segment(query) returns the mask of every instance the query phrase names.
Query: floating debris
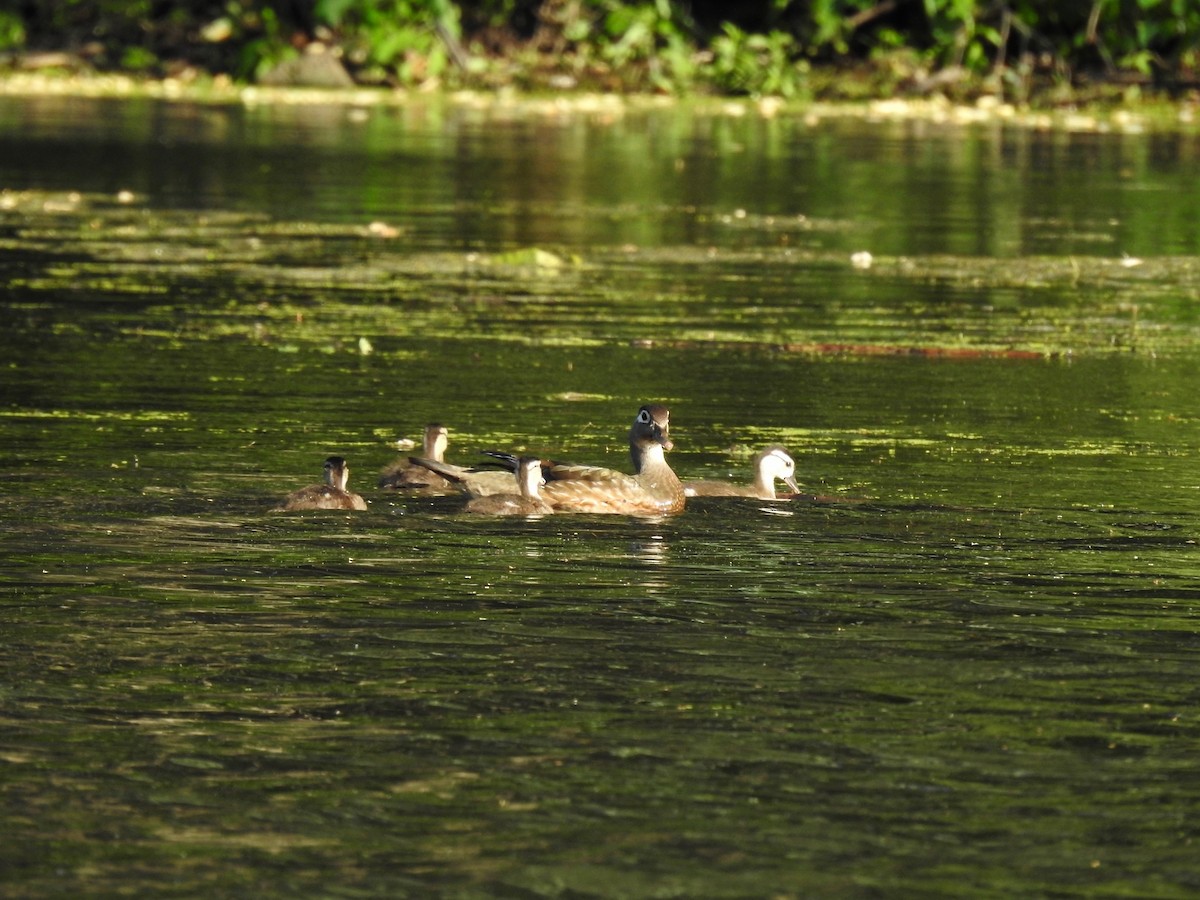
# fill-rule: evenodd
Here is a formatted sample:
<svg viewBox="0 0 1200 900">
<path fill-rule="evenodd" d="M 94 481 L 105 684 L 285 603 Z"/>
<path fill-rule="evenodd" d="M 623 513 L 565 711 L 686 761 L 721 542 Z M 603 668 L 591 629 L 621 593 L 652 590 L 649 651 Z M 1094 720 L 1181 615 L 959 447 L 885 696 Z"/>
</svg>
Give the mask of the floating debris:
<svg viewBox="0 0 1200 900">
<path fill-rule="evenodd" d="M 401 229 L 379 220 L 371 222 L 365 229 L 370 236 L 388 239 L 393 239 L 398 238 L 401 234 Z"/>
</svg>

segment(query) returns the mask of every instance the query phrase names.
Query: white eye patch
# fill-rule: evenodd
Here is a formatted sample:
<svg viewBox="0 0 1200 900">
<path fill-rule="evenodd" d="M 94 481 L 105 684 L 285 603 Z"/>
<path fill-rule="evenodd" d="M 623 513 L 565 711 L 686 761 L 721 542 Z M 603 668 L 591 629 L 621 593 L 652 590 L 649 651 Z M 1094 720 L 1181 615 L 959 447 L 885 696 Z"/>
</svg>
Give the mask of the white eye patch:
<svg viewBox="0 0 1200 900">
<path fill-rule="evenodd" d="M 794 469 L 794 461 L 787 453 L 780 449 L 773 449 L 769 455 L 779 460 L 785 469 Z"/>
</svg>

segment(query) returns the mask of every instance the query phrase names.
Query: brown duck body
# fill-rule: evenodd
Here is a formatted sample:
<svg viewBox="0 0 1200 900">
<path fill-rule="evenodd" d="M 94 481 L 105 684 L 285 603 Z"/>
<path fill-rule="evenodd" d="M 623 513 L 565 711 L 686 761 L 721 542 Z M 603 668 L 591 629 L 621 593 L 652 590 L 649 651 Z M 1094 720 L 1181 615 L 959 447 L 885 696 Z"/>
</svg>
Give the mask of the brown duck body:
<svg viewBox="0 0 1200 900">
<path fill-rule="evenodd" d="M 630 431 L 630 450 L 634 471 L 632 475 L 604 467 L 563 463 L 541 460 L 540 464 L 545 483 L 540 490 L 541 499 L 556 511 L 656 516 L 678 513 L 684 508 L 686 498 L 682 484 L 665 459 L 665 451 L 673 446 L 669 436 L 669 410 L 663 405 L 648 404 L 641 407 Z M 460 467 L 421 458 L 413 458 L 412 462 L 446 476 L 473 498 L 512 492 L 512 474 L 519 462 L 512 454 L 492 453 L 508 470 Z"/>
<path fill-rule="evenodd" d="M 347 491 L 349 470 L 343 458 L 332 456 L 326 459 L 324 466 L 325 482 L 298 490 L 289 495 L 275 511 L 330 510 L 353 510 L 364 511 L 369 507 L 360 495 Z"/>
<path fill-rule="evenodd" d="M 637 475 L 631 475 L 600 467 L 577 465 L 558 465 L 551 470 L 550 479 L 541 491 L 544 498 L 555 510 L 585 513 L 620 514 L 650 516 L 675 514 L 683 510 L 686 500 L 682 485 L 663 458 L 658 465 L 653 459 Z M 662 458 L 662 449 L 658 448 L 658 456 Z"/>
<path fill-rule="evenodd" d="M 508 475 L 510 490 L 516 489 L 517 493 L 500 493 L 474 497 L 467 504 L 467 511 L 480 514 L 503 516 L 538 516 L 553 513 L 554 509 L 540 497 L 540 486 L 542 482 L 541 461 L 535 457 L 523 457 L 519 460 L 514 482 L 512 475 Z"/>
<path fill-rule="evenodd" d="M 383 489 L 398 490 L 440 490 L 453 489 L 454 485 L 449 479 L 428 467 L 416 464 L 411 458 L 396 461 L 382 472 L 379 479 L 379 487 Z M 424 428 L 422 452 L 425 459 L 441 463 L 448 445 L 448 429 L 441 424 L 431 423 Z"/>
<path fill-rule="evenodd" d="M 799 488 L 794 476 L 795 468 L 794 460 L 784 447 L 776 445 L 767 447 L 756 456 L 754 464 L 755 480 L 751 485 L 741 485 L 720 481 L 684 481 L 684 489 L 688 496 L 730 496 L 753 497 L 770 500 L 779 499 L 790 499 L 791 495 L 777 496 L 775 485 L 777 479 L 785 482 L 794 494 Z"/>
<path fill-rule="evenodd" d="M 658 516 L 679 513 L 684 507 L 686 498 L 682 484 L 667 462 L 664 453 L 673 446 L 669 436 L 669 409 L 659 404 L 648 404 L 641 407 L 630 431 L 630 450 L 634 471 L 632 475 L 604 467 L 561 463 L 542 464 L 546 483 L 541 490 L 541 497 L 557 511 L 644 516 Z"/>
</svg>

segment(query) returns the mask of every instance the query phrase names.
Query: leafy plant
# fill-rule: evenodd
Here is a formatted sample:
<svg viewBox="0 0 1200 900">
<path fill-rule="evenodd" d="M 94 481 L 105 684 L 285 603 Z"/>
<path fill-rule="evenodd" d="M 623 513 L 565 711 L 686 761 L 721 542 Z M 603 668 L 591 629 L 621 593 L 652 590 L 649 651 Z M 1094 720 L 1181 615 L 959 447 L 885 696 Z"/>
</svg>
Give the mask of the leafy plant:
<svg viewBox="0 0 1200 900">
<path fill-rule="evenodd" d="M 123 69 L 135 72 L 147 72 L 155 68 L 159 63 L 157 56 L 148 49 L 138 46 L 133 46 L 125 49 L 121 56 L 120 64 Z"/>
<path fill-rule="evenodd" d="M 238 76 L 244 78 L 257 78 L 284 60 L 295 57 L 297 53 L 287 39 L 286 31 L 274 9 L 268 6 L 258 11 L 244 7 L 235 0 L 231 0 L 227 5 L 234 28 L 234 35 L 242 35 L 238 66 Z"/>
<path fill-rule="evenodd" d="M 603 32 L 608 41 L 601 48 L 600 57 L 617 70 L 635 67 L 646 73 L 652 86 L 663 91 L 675 91 L 688 87 L 694 80 L 696 72 L 696 52 L 689 24 L 671 0 L 654 0 L 654 3 L 631 5 L 613 2 L 603 21 Z"/>
<path fill-rule="evenodd" d="M 23 46 L 26 41 L 26 30 L 24 22 L 17 14 L 6 11 L 0 11 L 0 50 L 6 50 Z"/>
<path fill-rule="evenodd" d="M 772 32 L 768 34 L 748 34 L 731 23 L 724 23 L 722 33 L 712 41 L 712 73 L 714 83 L 723 90 L 754 95 L 773 95 L 791 98 L 800 94 L 804 87 L 805 69 L 795 62 L 796 46 L 792 36 L 782 32 Z"/>
<path fill-rule="evenodd" d="M 153 0 L 59 0 L 49 3 L 0 3 L 0 48 L 104 47 L 93 59 L 137 70 L 156 69 L 156 62 L 181 58 L 196 66 L 252 79 L 294 54 L 305 41 L 318 40 L 333 46 L 360 80 L 396 83 L 482 79 L 487 85 L 520 82 L 539 70 L 568 71 L 587 84 L 678 92 L 706 84 L 737 93 L 801 96 L 815 78 L 805 65 L 851 60 L 900 69 L 898 58 L 911 68 L 960 67 L 995 84 L 1027 86 L 1050 73 L 1064 83 L 1078 73 L 1124 73 L 1167 84 L 1200 67 L 1200 2 L 1189 0 L 749 0 L 735 4 L 664 0 L 451 0 L 211 0 L 202 4 L 167 4 Z M 897 76 L 873 86 L 880 91 L 906 82 Z M 463 45 L 473 37 L 485 37 L 468 55 Z"/>
<path fill-rule="evenodd" d="M 392 74 L 404 84 L 442 77 L 451 66 L 453 55 L 462 53 L 460 42 L 462 36 L 458 7 L 449 0 L 318 0 L 314 8 L 317 20 L 340 33 L 349 58 L 353 63 L 379 74 Z"/>
</svg>

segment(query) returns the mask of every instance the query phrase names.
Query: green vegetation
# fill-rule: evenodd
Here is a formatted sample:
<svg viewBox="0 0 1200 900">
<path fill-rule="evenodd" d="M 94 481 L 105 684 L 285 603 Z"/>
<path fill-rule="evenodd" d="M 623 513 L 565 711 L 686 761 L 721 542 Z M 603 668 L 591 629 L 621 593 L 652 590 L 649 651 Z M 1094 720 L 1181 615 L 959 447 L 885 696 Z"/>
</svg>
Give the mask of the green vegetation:
<svg viewBox="0 0 1200 900">
<path fill-rule="evenodd" d="M 1056 256 L 995 257 L 966 254 L 873 257 L 869 265 L 854 265 L 844 251 L 805 242 L 814 229 L 837 230 L 837 222 L 776 221 L 774 236 L 789 235 L 778 247 L 723 248 L 715 258 L 711 245 L 639 248 L 634 268 L 625 248 L 594 248 L 585 258 L 529 246 L 498 253 L 392 252 L 386 245 L 402 237 L 377 227 L 309 221 L 271 221 L 259 215 L 150 211 L 131 198 L 32 191 L 3 191 L 0 206 L 23 223 L 18 234 L 0 238 L 0 253 L 39 263 L 7 284 L 21 308 L 74 308 L 64 298 L 107 298 L 112 305 L 105 333 L 179 346 L 194 342 L 247 342 L 280 350 L 362 354 L 362 340 L 454 340 L 469 332 L 475 339 L 545 347 L 622 345 L 704 351 L 813 355 L 1040 358 L 1135 353 L 1156 357 L 1195 352 L 1200 313 L 1194 288 L 1194 257 L 1165 255 L 1148 259 Z M 816 312 L 788 287 L 746 299 L 743 272 L 793 271 L 798 265 L 822 273 L 826 284 L 851 284 L 845 297 Z M 66 320 L 55 328 L 64 335 L 78 329 Z M 765 222 L 750 220 L 747 226 L 762 232 Z"/>
<path fill-rule="evenodd" d="M 381 85 L 720 93 L 790 97 L 939 92 L 961 97 L 984 92 L 1017 100 L 1109 87 L 1177 91 L 1193 89 L 1200 66 L 1200 6 L 1188 0 L 1003 0 L 985 3 L 980 0 L 758 0 L 737 4 L 676 0 L 322 0 L 309 4 L 270 0 L 226 0 L 222 4 L 166 5 L 143 0 L 68 0 L 53 4 L 24 4 L 0 14 L 0 51 L 10 67 L 67 66 L 185 78 L 213 76 L 303 84 L 376 84 Z"/>
</svg>

